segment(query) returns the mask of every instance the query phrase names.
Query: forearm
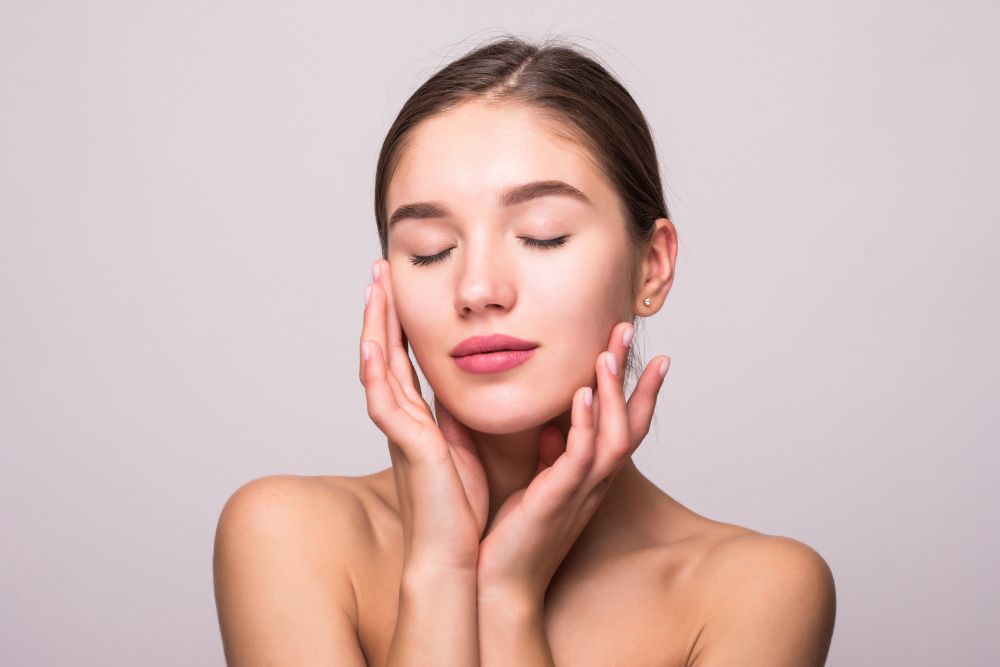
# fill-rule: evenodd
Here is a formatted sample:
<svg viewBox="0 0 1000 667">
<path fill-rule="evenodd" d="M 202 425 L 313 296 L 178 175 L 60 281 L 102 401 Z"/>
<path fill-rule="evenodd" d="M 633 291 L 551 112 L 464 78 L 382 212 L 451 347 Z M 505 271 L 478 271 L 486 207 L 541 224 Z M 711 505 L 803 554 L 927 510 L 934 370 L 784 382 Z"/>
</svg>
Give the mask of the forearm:
<svg viewBox="0 0 1000 667">
<path fill-rule="evenodd" d="M 472 667 L 479 665 L 479 653 L 476 614 L 476 574 L 436 568 L 405 568 L 400 586 L 399 605 L 395 628 L 388 655 L 387 667 L 441 666 Z"/>
<path fill-rule="evenodd" d="M 546 634 L 542 601 L 531 601 L 480 593 L 477 608 L 479 640 L 480 662 L 481 667 L 498 667 L 512 665 L 523 667 L 553 667 L 554 663 Z"/>
</svg>

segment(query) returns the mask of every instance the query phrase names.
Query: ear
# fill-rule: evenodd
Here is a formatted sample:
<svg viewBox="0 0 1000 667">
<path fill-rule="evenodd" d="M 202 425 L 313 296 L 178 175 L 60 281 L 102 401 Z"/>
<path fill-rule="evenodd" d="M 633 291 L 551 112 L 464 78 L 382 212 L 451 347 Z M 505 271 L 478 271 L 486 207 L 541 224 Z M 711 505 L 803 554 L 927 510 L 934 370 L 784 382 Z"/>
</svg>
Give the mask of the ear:
<svg viewBox="0 0 1000 667">
<path fill-rule="evenodd" d="M 655 221 L 655 228 L 650 242 L 644 252 L 641 263 L 641 280 L 635 299 L 634 309 L 636 314 L 643 317 L 651 316 L 660 310 L 672 285 L 678 248 L 676 232 L 671 222 L 664 217 Z M 649 304 L 645 304 L 648 298 Z"/>
</svg>

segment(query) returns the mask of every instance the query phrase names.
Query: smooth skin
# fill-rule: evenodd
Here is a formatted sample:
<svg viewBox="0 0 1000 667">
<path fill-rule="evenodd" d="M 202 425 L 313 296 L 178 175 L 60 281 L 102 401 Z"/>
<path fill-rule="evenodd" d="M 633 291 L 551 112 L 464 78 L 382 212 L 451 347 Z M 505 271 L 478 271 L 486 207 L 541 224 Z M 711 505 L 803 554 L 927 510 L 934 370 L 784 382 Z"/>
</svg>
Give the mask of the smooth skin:
<svg viewBox="0 0 1000 667">
<path fill-rule="evenodd" d="M 650 316 L 660 309 L 672 284 L 677 248 L 674 226 L 663 218 L 637 258 L 630 249 L 620 202 L 595 161 L 571 133 L 523 107 L 479 99 L 425 121 L 415 130 L 389 187 L 389 212 L 399 212 L 389 231 L 388 259 L 376 262 L 367 288 L 359 357 L 370 417 L 387 438 L 393 468 L 365 477 L 270 477 L 248 483 L 233 495 L 220 517 L 215 554 L 216 597 L 229 665 L 659 665 L 811 667 L 824 664 L 836 615 L 833 578 L 823 558 L 799 542 L 708 520 L 681 506 L 639 473 L 630 457 L 645 437 L 670 359 L 653 357 L 627 401 L 622 388 L 635 315 Z M 538 344 L 529 361 L 500 373 L 477 375 L 460 370 L 449 353 L 461 339 L 500 332 Z M 409 357 L 410 347 L 435 393 L 435 411 L 424 402 Z"/>
</svg>

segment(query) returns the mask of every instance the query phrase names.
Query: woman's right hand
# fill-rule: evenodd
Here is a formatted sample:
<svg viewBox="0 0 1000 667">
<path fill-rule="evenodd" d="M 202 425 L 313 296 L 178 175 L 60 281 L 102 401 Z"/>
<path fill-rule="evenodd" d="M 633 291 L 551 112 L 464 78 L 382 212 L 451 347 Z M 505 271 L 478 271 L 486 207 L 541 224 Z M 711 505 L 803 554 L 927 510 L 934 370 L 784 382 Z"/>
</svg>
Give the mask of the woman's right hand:
<svg viewBox="0 0 1000 667">
<path fill-rule="evenodd" d="M 404 571 L 442 566 L 476 573 L 480 539 L 486 524 L 488 509 L 488 491 L 485 473 L 468 430 L 437 401 L 438 424 L 420 393 L 418 381 L 407 352 L 407 345 L 394 306 L 389 262 L 379 259 L 373 265 L 373 282 L 366 287 L 364 323 L 361 339 L 361 380 L 365 387 L 369 417 L 388 438 L 404 533 Z"/>
</svg>

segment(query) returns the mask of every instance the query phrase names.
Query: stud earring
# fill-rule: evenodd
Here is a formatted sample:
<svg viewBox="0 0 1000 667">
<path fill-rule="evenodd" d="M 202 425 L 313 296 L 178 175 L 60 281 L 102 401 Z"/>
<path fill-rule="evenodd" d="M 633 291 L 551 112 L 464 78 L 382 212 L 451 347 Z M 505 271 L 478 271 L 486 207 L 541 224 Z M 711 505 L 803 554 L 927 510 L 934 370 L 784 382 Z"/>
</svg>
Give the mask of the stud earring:
<svg viewBox="0 0 1000 667">
<path fill-rule="evenodd" d="M 650 298 L 646 298 L 644 301 L 644 303 L 646 306 L 650 306 L 651 304 L 651 300 Z"/>
</svg>

